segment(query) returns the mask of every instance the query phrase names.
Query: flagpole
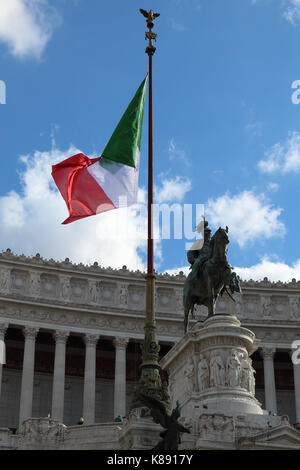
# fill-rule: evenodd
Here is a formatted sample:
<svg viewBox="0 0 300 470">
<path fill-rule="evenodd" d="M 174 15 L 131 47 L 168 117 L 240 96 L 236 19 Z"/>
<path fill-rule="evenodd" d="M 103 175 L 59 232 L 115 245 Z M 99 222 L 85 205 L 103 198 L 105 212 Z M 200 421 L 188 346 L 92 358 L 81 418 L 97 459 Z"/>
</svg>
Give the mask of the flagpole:
<svg viewBox="0 0 300 470">
<path fill-rule="evenodd" d="M 144 333 L 144 342 L 142 346 L 142 359 L 140 379 L 135 394 L 132 406 L 133 408 L 144 405 L 143 400 L 144 395 L 150 396 L 155 398 L 166 405 L 169 410 L 169 397 L 166 384 L 161 381 L 159 361 L 159 353 L 160 347 L 156 339 L 155 299 L 155 281 L 154 258 L 153 221 L 153 107 L 152 102 L 153 98 L 152 93 L 152 59 L 156 49 L 151 41 L 156 40 L 157 35 L 151 31 L 154 26 L 154 19 L 160 15 L 151 10 L 148 12 L 141 9 L 140 11 L 146 18 L 148 30 L 145 34 L 148 44 L 145 51 L 148 56 L 149 99 L 148 108 L 148 228 L 147 251 L 146 297 L 146 315 Z"/>
<path fill-rule="evenodd" d="M 149 29 L 146 33 L 146 39 L 150 40 L 145 52 L 148 56 L 148 73 L 149 81 L 148 104 L 148 227 L 147 272 L 146 278 L 147 282 L 146 309 L 146 322 L 153 322 L 155 328 L 155 282 L 154 259 L 153 223 L 153 110 L 152 87 L 152 59 L 156 49 L 152 43 L 152 39 L 156 40 L 157 35 L 151 32 L 154 25 L 150 9 L 147 20 L 147 25 Z"/>
</svg>

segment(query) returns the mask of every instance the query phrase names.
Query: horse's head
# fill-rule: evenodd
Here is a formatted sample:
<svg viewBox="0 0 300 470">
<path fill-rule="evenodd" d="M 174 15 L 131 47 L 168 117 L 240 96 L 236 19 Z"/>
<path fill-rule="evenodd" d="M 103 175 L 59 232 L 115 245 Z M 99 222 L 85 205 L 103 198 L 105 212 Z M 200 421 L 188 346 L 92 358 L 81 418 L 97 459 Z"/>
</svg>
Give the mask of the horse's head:
<svg viewBox="0 0 300 470">
<path fill-rule="evenodd" d="M 212 238 L 216 244 L 221 243 L 225 243 L 223 244 L 228 245 L 230 242 L 228 235 L 228 228 L 226 225 L 226 229 L 219 227 Z"/>
</svg>

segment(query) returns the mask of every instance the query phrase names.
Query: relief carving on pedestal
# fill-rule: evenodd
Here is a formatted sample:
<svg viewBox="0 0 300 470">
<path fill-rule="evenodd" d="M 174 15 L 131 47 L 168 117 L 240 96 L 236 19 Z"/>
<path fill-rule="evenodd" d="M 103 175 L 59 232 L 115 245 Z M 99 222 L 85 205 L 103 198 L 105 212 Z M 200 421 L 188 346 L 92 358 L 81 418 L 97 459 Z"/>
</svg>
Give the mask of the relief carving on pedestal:
<svg viewBox="0 0 300 470">
<path fill-rule="evenodd" d="M 241 364 L 236 350 L 232 349 L 230 354 L 227 359 L 226 365 L 227 383 L 230 387 L 238 387 L 239 385 L 240 378 Z"/>
<path fill-rule="evenodd" d="M 209 387 L 209 366 L 207 361 L 204 355 L 200 354 L 198 366 L 198 381 L 199 391 L 203 391 Z"/>
<path fill-rule="evenodd" d="M 190 393 L 195 390 L 195 373 L 197 373 L 198 391 L 201 392 L 209 388 L 216 387 L 223 387 L 242 388 L 246 390 L 254 396 L 255 394 L 255 371 L 252 365 L 252 361 L 245 350 L 244 352 L 231 348 L 230 352 L 225 353 L 225 360 L 222 356 L 221 351 L 216 350 L 206 354 L 200 353 L 198 364 L 195 372 L 193 361 L 190 359 L 184 371 L 187 392 Z"/>
<path fill-rule="evenodd" d="M 194 374 L 195 370 L 194 364 L 192 359 L 191 357 L 186 368 L 184 371 L 184 375 L 185 379 L 187 392 L 190 394 L 194 391 L 195 385 L 194 376 L 196 375 Z"/>
<path fill-rule="evenodd" d="M 225 369 L 223 361 L 221 356 L 219 352 L 214 350 L 211 354 L 210 361 L 210 385 L 213 387 L 224 386 L 225 384 Z"/>
<path fill-rule="evenodd" d="M 200 415 L 198 422 L 198 431 L 201 439 L 209 440 L 213 440 L 230 442 L 234 440 L 234 421 L 232 417 L 229 417 L 222 414 L 217 413 L 215 414 L 204 414 Z"/>
<path fill-rule="evenodd" d="M 240 356 L 240 365 L 241 367 L 240 372 L 240 376 L 239 385 L 240 387 L 245 389 L 250 392 L 254 397 L 255 393 L 255 379 L 254 375 L 255 371 L 252 366 L 252 361 L 248 356 L 246 353 L 241 353 Z"/>
</svg>

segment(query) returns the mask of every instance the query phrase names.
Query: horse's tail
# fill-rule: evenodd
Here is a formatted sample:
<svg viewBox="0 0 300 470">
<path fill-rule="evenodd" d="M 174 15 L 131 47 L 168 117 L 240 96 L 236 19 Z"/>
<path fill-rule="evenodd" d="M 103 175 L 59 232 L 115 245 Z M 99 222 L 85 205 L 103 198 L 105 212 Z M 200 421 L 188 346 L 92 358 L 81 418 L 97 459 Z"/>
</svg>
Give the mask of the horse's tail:
<svg viewBox="0 0 300 470">
<path fill-rule="evenodd" d="M 189 318 L 188 319 L 189 313 L 189 307 L 185 307 L 184 312 L 184 331 L 185 335 L 187 333 Z"/>
<path fill-rule="evenodd" d="M 185 303 L 184 308 L 184 332 L 187 333 L 188 326 L 189 320 L 189 312 L 190 314 L 190 311 L 193 316 L 194 308 L 194 303 Z"/>
<path fill-rule="evenodd" d="M 190 312 L 193 319 L 194 317 L 194 305 L 193 303 L 190 309 Z"/>
</svg>

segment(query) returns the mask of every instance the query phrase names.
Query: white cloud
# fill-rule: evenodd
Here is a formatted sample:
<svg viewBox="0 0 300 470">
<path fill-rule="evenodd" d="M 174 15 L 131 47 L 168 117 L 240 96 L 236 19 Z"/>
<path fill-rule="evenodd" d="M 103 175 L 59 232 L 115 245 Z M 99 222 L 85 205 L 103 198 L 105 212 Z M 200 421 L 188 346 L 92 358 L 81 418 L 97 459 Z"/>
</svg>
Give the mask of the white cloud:
<svg viewBox="0 0 300 470">
<path fill-rule="evenodd" d="M 270 150 L 265 153 L 266 157 L 266 159 L 265 160 L 261 160 L 258 162 L 258 166 L 260 170 L 264 173 L 272 173 L 277 171 L 281 169 L 282 165 L 282 161 L 284 160 L 284 150 L 281 144 L 277 142 Z"/>
<path fill-rule="evenodd" d="M 258 161 L 258 165 L 259 169 L 264 173 L 268 173 L 270 174 L 279 171 L 283 173 L 294 172 L 300 172 L 300 132 L 293 131 L 295 132 L 290 132 L 286 141 L 285 144 L 277 143 L 268 151 L 266 153 L 266 159 Z"/>
<path fill-rule="evenodd" d="M 183 267 L 167 269 L 165 272 L 171 275 L 177 275 L 181 272 L 183 272 L 183 274 L 187 276 L 190 272 L 189 266 L 183 266 Z"/>
<path fill-rule="evenodd" d="M 186 31 L 186 27 L 180 23 L 173 17 L 169 18 L 169 24 L 170 24 L 172 29 L 173 29 L 177 32 L 182 32 Z"/>
<path fill-rule="evenodd" d="M 285 3 L 285 9 L 283 13 L 283 15 L 287 21 L 288 21 L 292 24 L 295 24 L 298 19 L 299 21 L 300 15 L 300 0 L 287 0 Z"/>
<path fill-rule="evenodd" d="M 172 179 L 166 179 L 162 181 L 162 185 L 160 188 L 156 188 L 155 192 L 156 194 L 156 202 L 159 203 L 170 202 L 174 201 L 181 202 L 184 198 L 186 193 L 192 189 L 191 181 L 187 178 L 178 176 Z"/>
<path fill-rule="evenodd" d="M 273 207 L 268 201 L 263 194 L 256 195 L 251 191 L 244 191 L 234 196 L 226 194 L 214 200 L 209 198 L 205 206 L 205 213 L 207 218 L 214 227 L 228 225 L 231 237 L 238 243 L 240 247 L 244 247 L 246 243 L 252 243 L 254 240 L 262 238 L 281 237 L 285 234 L 285 226 L 279 219 L 282 209 Z"/>
<path fill-rule="evenodd" d="M 278 0 L 274 0 L 274 4 L 276 5 L 277 4 L 281 7 L 283 16 L 287 21 L 293 25 L 296 25 L 297 22 L 300 18 L 300 0 L 282 0 L 279 4 Z M 251 4 L 254 5 L 259 4 L 257 3 L 262 3 L 263 0 L 251 0 Z"/>
<path fill-rule="evenodd" d="M 279 189 L 279 185 L 278 183 L 270 182 L 269 182 L 267 186 L 267 189 L 271 191 L 277 191 Z"/>
<path fill-rule="evenodd" d="M 47 43 L 51 37 L 54 27 L 60 24 L 60 18 L 56 10 L 48 2 L 48 0 L 0 0 L 0 41 L 8 45 L 10 51 L 15 57 L 22 58 L 28 56 L 33 56 L 40 59 Z"/>
<path fill-rule="evenodd" d="M 129 213 L 127 220 L 126 208 L 107 212 L 98 216 L 90 217 L 65 226 L 60 223 L 69 215 L 66 206 L 51 177 L 51 165 L 79 152 L 75 147 L 71 146 L 65 153 L 55 148 L 48 152 L 36 152 L 21 158 L 25 167 L 21 174 L 22 188 L 22 193 L 11 192 L 7 195 L 0 197 L 0 216 L 1 224 L 0 243 L 2 247 L 9 247 L 16 253 L 22 252 L 27 255 L 32 255 L 38 252 L 45 258 L 64 259 L 68 257 L 74 262 L 92 263 L 96 261 L 105 266 L 119 267 L 125 265 L 133 269 L 144 269 L 142 253 L 146 248 L 146 240 L 140 233 L 146 229 L 146 218 L 144 214 L 140 216 L 133 211 Z M 134 236 L 134 230 L 139 230 L 139 234 Z M 131 231 L 125 239 L 127 229 Z"/>
<path fill-rule="evenodd" d="M 290 266 L 283 262 L 279 261 L 275 262 L 271 260 L 268 256 L 264 256 L 258 264 L 251 266 L 247 268 L 242 267 L 238 268 L 235 268 L 235 270 L 242 280 L 247 280 L 251 279 L 256 280 L 261 280 L 265 277 L 272 281 L 276 281 L 289 282 L 294 278 L 298 280 L 300 279 L 300 258 L 294 263 Z"/>
<path fill-rule="evenodd" d="M 139 189 L 139 205 L 128 208 L 109 211 L 99 215 L 86 218 L 67 225 L 60 224 L 68 215 L 67 208 L 63 199 L 57 189 L 51 175 L 51 166 L 81 151 L 73 146 L 64 152 L 54 147 L 46 153 L 37 151 L 30 155 L 23 156 L 19 159 L 24 166 L 20 174 L 22 189 L 19 193 L 12 190 L 8 194 L 0 196 L 0 219 L 1 223 L 0 244 L 4 249 L 9 248 L 16 253 L 23 253 L 30 256 L 38 252 L 44 257 L 61 260 L 67 257 L 74 262 L 88 264 L 98 261 L 102 266 L 121 267 L 125 265 L 134 270 L 139 269 L 145 271 L 145 257 L 147 246 L 147 225 L 146 192 L 143 188 Z M 180 201 L 190 188 L 190 181 L 181 177 L 175 177 L 171 180 L 163 179 L 157 188 L 157 192 L 160 202 L 169 202 Z M 157 239 L 155 243 L 155 256 L 157 269 L 162 259 L 162 247 L 161 240 Z M 158 229 L 155 225 L 154 230 L 158 234 Z"/>
<path fill-rule="evenodd" d="M 270 257 L 266 255 L 262 258 L 260 262 L 256 264 L 249 267 L 235 267 L 234 270 L 239 276 L 242 280 L 246 281 L 251 279 L 257 281 L 262 280 L 266 277 L 273 282 L 279 281 L 284 282 L 290 282 L 293 278 L 300 281 L 300 258 L 294 263 L 290 266 L 282 261 L 272 261 Z M 188 275 L 190 271 L 189 266 L 182 267 L 169 269 L 165 271 L 172 275 L 176 275 L 181 271 L 186 275 Z"/>
<path fill-rule="evenodd" d="M 169 142 L 168 152 L 169 154 L 169 158 L 171 161 L 174 160 L 178 163 L 178 161 L 179 161 L 183 162 L 188 168 L 191 165 L 189 159 L 188 159 L 186 151 L 178 145 L 174 138 L 171 138 Z"/>
</svg>

